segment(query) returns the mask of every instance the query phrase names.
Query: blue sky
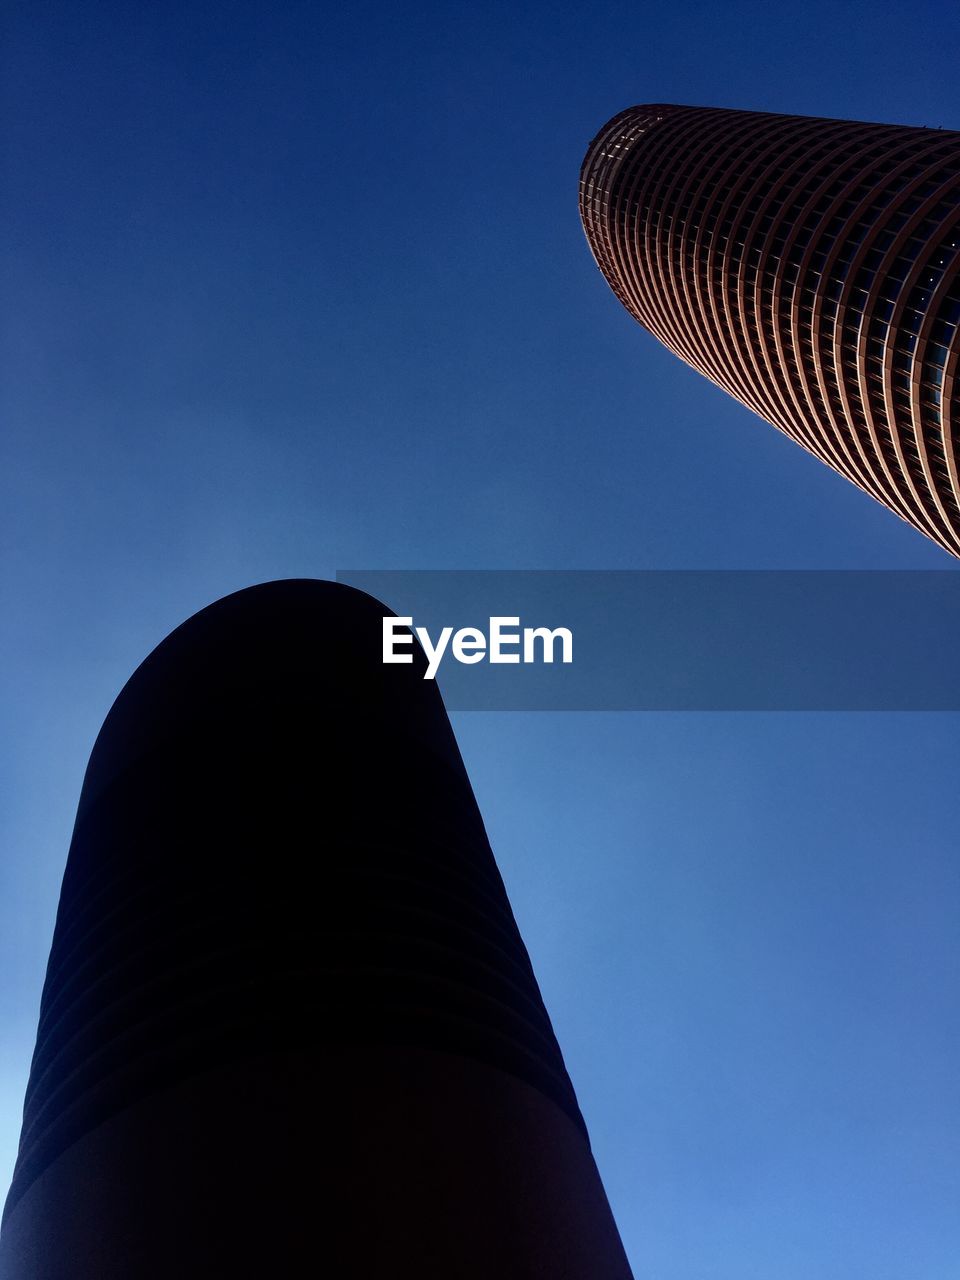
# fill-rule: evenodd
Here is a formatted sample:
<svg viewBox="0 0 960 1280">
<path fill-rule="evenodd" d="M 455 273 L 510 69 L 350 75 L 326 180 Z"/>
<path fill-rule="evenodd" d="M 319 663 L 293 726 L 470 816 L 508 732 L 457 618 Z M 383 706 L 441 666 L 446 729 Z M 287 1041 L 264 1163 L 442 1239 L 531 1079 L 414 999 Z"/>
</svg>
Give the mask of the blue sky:
<svg viewBox="0 0 960 1280">
<path fill-rule="evenodd" d="M 592 264 L 577 220 L 577 173 L 587 142 L 610 115 L 632 102 L 670 102 L 960 127 L 955 90 L 958 17 L 952 5 L 728 3 L 430 6 L 174 3 L 144 10 L 108 3 L 8 5 L 2 59 L 4 146 L 0 635 L 5 733 L 0 751 L 0 1182 L 12 1165 L 43 970 L 82 771 L 99 724 L 129 672 L 176 623 L 221 594 L 275 576 L 331 577 L 337 568 L 945 568 L 945 554 L 682 365 L 628 318 Z M 958 1162 L 957 717 L 945 715 L 540 715 L 459 715 L 461 747 L 593 1137 L 598 1161 L 636 1274 L 661 1280 L 945 1280 L 956 1275 Z"/>
</svg>

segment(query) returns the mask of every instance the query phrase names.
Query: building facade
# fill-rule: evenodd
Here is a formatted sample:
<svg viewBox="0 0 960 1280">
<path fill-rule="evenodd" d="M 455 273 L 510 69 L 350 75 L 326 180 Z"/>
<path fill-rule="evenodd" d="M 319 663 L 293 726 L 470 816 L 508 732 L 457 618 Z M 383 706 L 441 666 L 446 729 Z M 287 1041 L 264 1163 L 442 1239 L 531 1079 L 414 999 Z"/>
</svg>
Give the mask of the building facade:
<svg viewBox="0 0 960 1280">
<path fill-rule="evenodd" d="M 688 364 L 954 555 L 960 557 L 960 485 L 956 436 L 960 415 L 960 133 L 944 130 L 672 105 L 642 105 L 617 114 L 591 142 L 580 173 L 580 211 L 591 251 L 616 296 L 639 322 Z"/>
<path fill-rule="evenodd" d="M 424 661 L 385 667 L 381 659 L 383 605 L 345 585 L 301 580 L 263 584 L 211 604 L 168 636 L 131 677 L 110 711 L 90 757 L 63 882 L 25 1103 L 19 1155 L 0 1230 L 0 1280 L 157 1280 L 329 1275 L 348 1280 L 382 1276 L 437 1280 L 549 1275 L 578 1280 L 630 1280 L 630 1271 L 592 1154 L 583 1120 L 436 684 L 423 679 Z"/>
</svg>

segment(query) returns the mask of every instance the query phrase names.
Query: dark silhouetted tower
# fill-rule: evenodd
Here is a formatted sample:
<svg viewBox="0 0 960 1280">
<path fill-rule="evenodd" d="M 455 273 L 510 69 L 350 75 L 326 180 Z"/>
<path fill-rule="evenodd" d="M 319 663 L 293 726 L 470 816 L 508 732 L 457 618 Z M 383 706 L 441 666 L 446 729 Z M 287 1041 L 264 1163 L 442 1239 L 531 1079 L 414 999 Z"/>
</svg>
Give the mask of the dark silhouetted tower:
<svg viewBox="0 0 960 1280">
<path fill-rule="evenodd" d="M 580 175 L 580 210 L 590 247 L 612 289 L 635 318 L 687 363 L 953 554 L 960 555 L 960 515 L 956 427 L 960 419 L 960 253 L 960 132 L 672 105 L 633 106 L 610 120 L 590 145 Z"/>
<path fill-rule="evenodd" d="M 382 606 L 361 593 L 329 583 L 289 580 L 229 595 L 183 624 L 148 657 L 117 698 L 92 751 L 65 873 L 26 1097 L 20 1151 L 0 1238 L 2 1280 L 141 1280 L 293 1276 L 624 1280 L 630 1273 L 590 1151 L 582 1119 L 435 683 L 421 679 L 423 666 L 383 666 L 380 655 Z"/>
</svg>

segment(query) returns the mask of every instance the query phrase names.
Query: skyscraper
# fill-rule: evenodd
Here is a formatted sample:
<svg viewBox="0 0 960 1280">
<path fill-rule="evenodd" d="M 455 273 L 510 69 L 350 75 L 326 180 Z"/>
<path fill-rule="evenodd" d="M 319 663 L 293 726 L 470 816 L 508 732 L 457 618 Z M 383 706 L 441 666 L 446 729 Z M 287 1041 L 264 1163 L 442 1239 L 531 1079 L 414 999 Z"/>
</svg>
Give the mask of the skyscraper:
<svg viewBox="0 0 960 1280">
<path fill-rule="evenodd" d="M 960 132 L 675 105 L 643 105 L 619 113 L 591 141 L 580 174 L 580 211 L 591 251 L 612 289 L 635 318 L 683 360 L 950 552 L 960 557 L 960 486 L 956 435 L 960 416 Z"/>
<path fill-rule="evenodd" d="M 17 1164 L 0 1235 L 1 1280 L 161 1280 L 326 1275 L 351 1280 L 374 1277 L 629 1280 L 630 1272 L 590 1150 L 584 1123 L 436 686 L 422 678 L 424 664 L 383 666 L 380 605 L 360 592 L 330 583 L 288 580 L 252 588 L 218 601 L 176 629 L 135 672 L 112 707 L 90 757 L 66 868 L 41 1007 Z"/>
</svg>

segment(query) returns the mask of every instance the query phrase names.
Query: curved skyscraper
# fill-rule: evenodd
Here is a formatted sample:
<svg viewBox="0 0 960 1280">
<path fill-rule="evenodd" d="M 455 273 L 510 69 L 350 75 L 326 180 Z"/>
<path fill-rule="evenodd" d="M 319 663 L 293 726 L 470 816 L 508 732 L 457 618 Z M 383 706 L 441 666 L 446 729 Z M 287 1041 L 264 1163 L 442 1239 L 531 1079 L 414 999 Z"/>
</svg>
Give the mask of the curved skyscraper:
<svg viewBox="0 0 960 1280">
<path fill-rule="evenodd" d="M 590 144 L 580 175 L 580 214 L 593 255 L 615 293 L 638 321 L 686 362 L 950 552 L 960 557 L 960 491 L 957 438 L 960 421 L 960 132 L 675 105 L 643 105 L 616 115 Z"/>
<path fill-rule="evenodd" d="M 241 591 L 203 610 L 174 631 L 133 674 L 106 718 L 86 773 L 61 893 L 25 1106 L 19 1156 L 0 1235 L 1 1280 L 149 1280 L 328 1276 L 342 1278 L 629 1280 L 630 1271 L 594 1164 L 581 1115 L 435 682 L 422 679 L 424 664 L 384 666 L 381 659 L 381 605 L 347 586 L 290 580 Z"/>
</svg>

